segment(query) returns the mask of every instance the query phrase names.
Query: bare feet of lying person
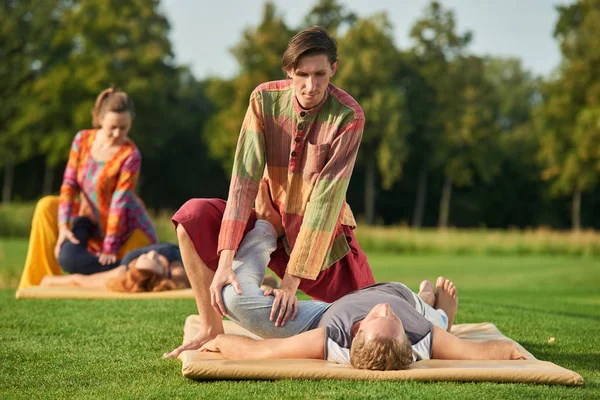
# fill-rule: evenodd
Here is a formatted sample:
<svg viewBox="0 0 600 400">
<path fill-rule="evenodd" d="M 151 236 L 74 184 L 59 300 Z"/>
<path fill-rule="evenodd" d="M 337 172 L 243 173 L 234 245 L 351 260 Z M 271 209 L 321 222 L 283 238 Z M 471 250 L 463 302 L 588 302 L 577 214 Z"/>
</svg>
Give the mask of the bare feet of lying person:
<svg viewBox="0 0 600 400">
<path fill-rule="evenodd" d="M 458 299 L 457 290 L 452 281 L 440 276 L 436 282 L 436 292 L 434 308 L 437 309 L 441 309 L 448 315 L 448 326 L 447 330 L 449 333 L 454 320 L 458 306 Z"/>
<path fill-rule="evenodd" d="M 418 294 L 419 297 L 427 304 L 432 307 L 434 306 L 435 298 L 434 286 L 433 285 L 429 280 L 425 280 L 421 282 L 420 286 L 420 290 Z"/>
<path fill-rule="evenodd" d="M 269 193 L 269 187 L 265 179 L 261 179 L 255 203 L 255 210 L 257 219 L 261 220 L 265 220 L 269 222 L 274 226 L 279 238 L 284 235 L 284 230 L 282 225 L 281 216 L 274 206 Z"/>
</svg>

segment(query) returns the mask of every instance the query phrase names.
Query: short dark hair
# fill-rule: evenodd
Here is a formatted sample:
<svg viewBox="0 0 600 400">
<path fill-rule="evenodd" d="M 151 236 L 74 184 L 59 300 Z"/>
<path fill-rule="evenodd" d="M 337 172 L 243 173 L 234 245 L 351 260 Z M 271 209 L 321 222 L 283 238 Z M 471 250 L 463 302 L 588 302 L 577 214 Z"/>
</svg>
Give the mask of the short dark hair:
<svg viewBox="0 0 600 400">
<path fill-rule="evenodd" d="M 284 72 L 293 71 L 297 66 L 299 60 L 302 56 L 323 54 L 327 56 L 328 60 L 332 64 L 337 61 L 337 44 L 335 39 L 323 28 L 319 26 L 313 26 L 303 30 L 292 37 L 282 58 L 282 67 Z"/>
</svg>

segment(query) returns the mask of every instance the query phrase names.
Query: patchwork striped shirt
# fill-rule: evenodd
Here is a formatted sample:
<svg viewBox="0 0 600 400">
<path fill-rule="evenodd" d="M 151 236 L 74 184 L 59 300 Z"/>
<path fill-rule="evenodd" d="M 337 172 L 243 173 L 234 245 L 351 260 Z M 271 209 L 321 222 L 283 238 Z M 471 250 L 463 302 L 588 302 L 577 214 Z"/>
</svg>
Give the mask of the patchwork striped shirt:
<svg viewBox="0 0 600 400">
<path fill-rule="evenodd" d="M 237 250 L 257 194 L 259 181 L 263 176 L 268 180 L 271 198 L 281 215 L 285 234 L 284 242 L 290 254 L 287 272 L 295 276 L 314 280 L 321 271 L 345 256 L 350 249 L 342 230 L 341 225 L 356 226 L 354 217 L 345 200 L 346 193 L 357 155 L 364 127 L 364 114 L 358 103 L 347 93 L 331 84 L 327 88 L 324 100 L 316 107 L 310 110 L 302 109 L 297 100 L 291 80 L 262 83 L 252 92 L 249 105 L 238 140 L 227 204 L 219 236 L 219 252 L 225 249 Z"/>
<path fill-rule="evenodd" d="M 141 154 L 133 142 L 129 138 L 114 155 L 105 161 L 95 161 L 91 155 L 91 149 L 98 131 L 97 129 L 79 131 L 72 144 L 60 191 L 59 214 L 59 226 L 67 226 L 74 215 L 86 216 L 96 223 L 98 230 L 97 235 L 88 241 L 88 250 L 94 254 L 101 252 L 108 254 L 116 254 L 135 229 L 139 229 L 149 238 L 151 243 L 157 243 L 157 238 L 154 226 L 143 204 L 134 191 L 139 175 L 141 164 Z"/>
</svg>

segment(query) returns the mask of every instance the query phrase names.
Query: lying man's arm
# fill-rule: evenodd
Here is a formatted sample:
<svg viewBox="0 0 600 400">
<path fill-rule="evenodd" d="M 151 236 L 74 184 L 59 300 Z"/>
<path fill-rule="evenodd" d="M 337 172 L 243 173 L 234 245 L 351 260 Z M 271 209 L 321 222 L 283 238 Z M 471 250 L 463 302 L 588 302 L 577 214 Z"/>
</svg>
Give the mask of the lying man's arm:
<svg viewBox="0 0 600 400">
<path fill-rule="evenodd" d="M 80 287 L 90 289 L 105 289 L 107 282 L 111 279 L 116 278 L 125 273 L 125 265 L 120 265 L 114 269 L 89 275 L 73 274 L 54 276 L 49 275 L 45 276 L 39 286 L 54 287 Z"/>
<path fill-rule="evenodd" d="M 435 326 L 433 330 L 432 355 L 432 359 L 469 360 L 512 360 L 527 359 L 527 356 L 520 351 L 513 342 L 501 340 L 495 340 L 480 342 L 473 341 L 459 338 Z"/>
<path fill-rule="evenodd" d="M 220 352 L 227 359 L 245 360 L 268 359 L 324 359 L 325 328 L 318 328 L 288 338 L 256 340 L 244 336 L 228 334 L 220 334 L 214 339 L 208 342 L 202 346 L 201 351 Z"/>
</svg>

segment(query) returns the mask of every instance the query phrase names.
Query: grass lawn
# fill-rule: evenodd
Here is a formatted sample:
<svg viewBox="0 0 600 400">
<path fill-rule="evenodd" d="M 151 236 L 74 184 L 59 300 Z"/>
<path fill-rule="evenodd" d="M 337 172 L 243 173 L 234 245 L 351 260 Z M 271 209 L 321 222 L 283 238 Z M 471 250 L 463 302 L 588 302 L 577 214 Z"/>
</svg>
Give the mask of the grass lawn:
<svg viewBox="0 0 600 400">
<path fill-rule="evenodd" d="M 23 267 L 27 251 L 28 241 L 23 239 L 4 238 L 0 238 L 0 288 L 13 287 L 17 287 Z"/>
<path fill-rule="evenodd" d="M 452 278 L 459 289 L 460 303 L 457 323 L 491 321 L 504 333 L 520 342 L 540 359 L 550 361 L 580 373 L 586 384 L 579 388 L 520 384 L 321 381 L 239 381 L 195 382 L 182 378 L 179 360 L 162 360 L 162 353 L 180 344 L 185 317 L 196 310 L 192 300 L 14 300 L 14 289 L 0 289 L 0 398 L 212 398 L 216 399 L 279 398 L 334 399 L 357 398 L 445 398 L 452 399 L 475 398 L 600 398 L 600 260 L 559 256 L 454 256 L 426 255 L 412 256 L 377 253 L 368 256 L 378 280 L 399 280 L 416 290 L 422 278 L 434 279 L 439 273 Z M 27 242 L 22 240 L 0 241 L 0 277 L 17 275 L 23 262 Z"/>
</svg>

